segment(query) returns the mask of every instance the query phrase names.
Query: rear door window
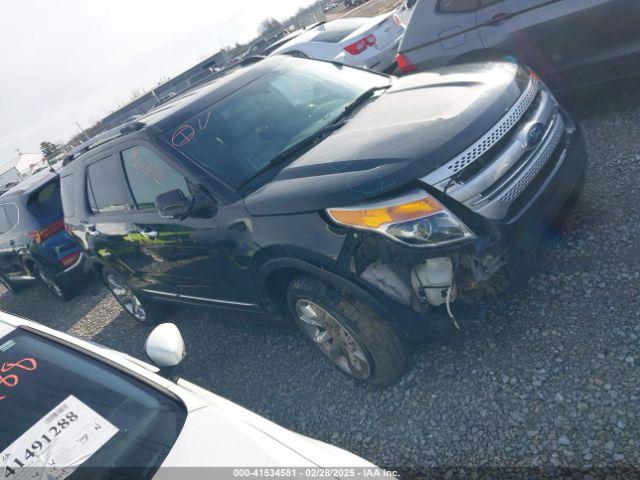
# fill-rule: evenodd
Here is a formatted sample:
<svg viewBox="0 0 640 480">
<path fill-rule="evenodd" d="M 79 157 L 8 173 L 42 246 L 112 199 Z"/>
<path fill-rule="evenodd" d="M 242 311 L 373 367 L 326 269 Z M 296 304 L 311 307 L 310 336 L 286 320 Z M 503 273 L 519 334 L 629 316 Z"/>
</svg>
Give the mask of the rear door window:
<svg viewBox="0 0 640 480">
<path fill-rule="evenodd" d="M 145 146 L 135 146 L 121 152 L 122 159 L 128 182 L 137 207 L 141 209 L 150 209 L 155 208 L 155 197 L 163 193 L 177 189 L 182 191 L 186 197 L 190 194 L 185 178 L 176 171 L 154 152 Z"/>
<path fill-rule="evenodd" d="M 115 158 L 110 156 L 90 164 L 87 169 L 87 196 L 89 200 L 90 207 L 93 213 L 109 213 L 127 211 L 131 205 L 131 200 L 126 185 L 120 162 Z"/>
</svg>

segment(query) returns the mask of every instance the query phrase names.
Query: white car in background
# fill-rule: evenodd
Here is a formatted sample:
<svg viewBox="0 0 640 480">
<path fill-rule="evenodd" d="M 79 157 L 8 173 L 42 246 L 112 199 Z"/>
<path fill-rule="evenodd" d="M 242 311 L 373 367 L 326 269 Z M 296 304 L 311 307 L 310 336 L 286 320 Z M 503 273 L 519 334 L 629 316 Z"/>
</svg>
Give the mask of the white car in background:
<svg viewBox="0 0 640 480">
<path fill-rule="evenodd" d="M 271 52 L 271 55 L 286 54 L 301 57 L 330 61 L 334 61 L 348 65 L 382 71 L 394 67 L 395 57 L 400 42 L 404 34 L 405 29 L 400 19 L 393 11 L 376 17 L 366 18 L 354 18 L 340 19 L 320 24 L 300 34 Z"/>
<path fill-rule="evenodd" d="M 0 472 L 5 479 L 74 479 L 81 478 L 100 479 L 239 478 L 275 474 L 280 468 L 280 475 L 291 477 L 291 469 L 295 468 L 295 477 L 353 477 L 366 471 L 378 476 L 389 475 L 368 462 L 343 450 L 289 431 L 233 403 L 177 377 L 177 368 L 185 354 L 184 343 L 176 325 L 160 324 L 148 337 L 145 347 L 148 356 L 158 367 L 152 366 L 127 355 L 8 314 L 0 312 Z M 197 467 L 186 471 L 167 467 Z"/>
</svg>

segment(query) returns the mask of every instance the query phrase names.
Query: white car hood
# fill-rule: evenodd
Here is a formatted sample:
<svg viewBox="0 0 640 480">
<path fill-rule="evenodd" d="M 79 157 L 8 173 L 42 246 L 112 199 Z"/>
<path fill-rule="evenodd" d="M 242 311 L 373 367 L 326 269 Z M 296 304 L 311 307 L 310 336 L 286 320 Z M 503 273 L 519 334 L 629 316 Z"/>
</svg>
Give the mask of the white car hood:
<svg viewBox="0 0 640 480">
<path fill-rule="evenodd" d="M 346 451 L 288 430 L 236 404 L 188 382 L 182 380 L 172 390 L 185 401 L 190 411 L 182 431 L 155 478 L 162 478 L 164 467 L 313 467 L 349 467 L 378 469 L 375 465 Z"/>
</svg>

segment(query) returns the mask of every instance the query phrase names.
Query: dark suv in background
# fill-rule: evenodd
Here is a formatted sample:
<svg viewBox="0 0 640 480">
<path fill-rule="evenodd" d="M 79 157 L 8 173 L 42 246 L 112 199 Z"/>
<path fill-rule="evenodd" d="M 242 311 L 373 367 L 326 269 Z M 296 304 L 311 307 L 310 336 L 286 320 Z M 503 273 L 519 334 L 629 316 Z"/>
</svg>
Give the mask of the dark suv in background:
<svg viewBox="0 0 640 480">
<path fill-rule="evenodd" d="M 161 313 L 160 302 L 232 308 L 292 317 L 315 346 L 337 367 L 357 380 L 385 386 L 399 378 L 407 363 L 409 341 L 423 337 L 429 326 L 449 319 L 492 292 L 517 285 L 526 275 L 526 260 L 555 221 L 563 216 L 582 188 L 587 160 L 578 130 L 535 74 L 510 62 L 468 65 L 400 79 L 332 63 L 278 56 L 261 61 L 175 99 L 148 115 L 94 139 L 70 154 L 60 175 L 66 226 L 80 242 L 93 269 L 125 309 L 140 322 L 156 321 Z"/>
<path fill-rule="evenodd" d="M 34 281 L 40 281 L 56 296 L 64 301 L 71 298 L 78 288 L 83 274 L 83 255 L 76 241 L 64 228 L 63 215 L 60 194 L 60 184 L 58 174 L 48 171 L 36 174 L 21 182 L 0 197 L 0 283 L 13 293 L 17 293 L 27 284 Z"/>
<path fill-rule="evenodd" d="M 640 73 L 640 2 L 636 0 L 419 0 L 414 8 L 397 57 L 398 67 L 402 73 L 426 70 L 452 64 L 502 59 L 510 59 L 529 66 L 556 91 Z"/>
</svg>

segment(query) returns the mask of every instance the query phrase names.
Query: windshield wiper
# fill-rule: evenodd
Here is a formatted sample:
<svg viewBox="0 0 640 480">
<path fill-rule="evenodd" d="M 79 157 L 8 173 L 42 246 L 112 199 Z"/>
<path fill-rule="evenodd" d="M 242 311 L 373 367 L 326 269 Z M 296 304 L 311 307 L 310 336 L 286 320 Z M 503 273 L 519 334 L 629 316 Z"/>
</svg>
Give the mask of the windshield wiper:
<svg viewBox="0 0 640 480">
<path fill-rule="evenodd" d="M 349 121 L 345 118 L 373 96 L 377 91 L 389 89 L 391 85 L 383 85 L 370 88 L 365 91 L 344 107 L 343 111 L 331 122 L 313 134 L 298 142 L 281 152 L 272 159 L 247 180 L 240 184 L 238 188 L 241 188 L 252 181 L 265 171 L 287 160 L 297 153 L 315 146 L 322 138 L 345 125 Z"/>
<path fill-rule="evenodd" d="M 377 91 L 382 90 L 390 89 L 390 85 L 385 85 L 383 86 L 379 86 L 373 87 L 365 91 L 361 94 L 353 101 L 344 108 L 343 112 L 340 117 L 341 118 L 350 114 L 373 96 Z"/>
<path fill-rule="evenodd" d="M 300 152 L 308 149 L 316 145 L 322 138 L 345 125 L 348 121 L 336 119 L 332 122 L 311 135 L 296 143 L 284 150 L 274 157 L 266 164 L 259 169 L 251 178 L 240 184 L 238 188 L 241 188 L 250 182 L 262 173 L 276 165 L 284 162 L 293 156 Z"/>
</svg>

